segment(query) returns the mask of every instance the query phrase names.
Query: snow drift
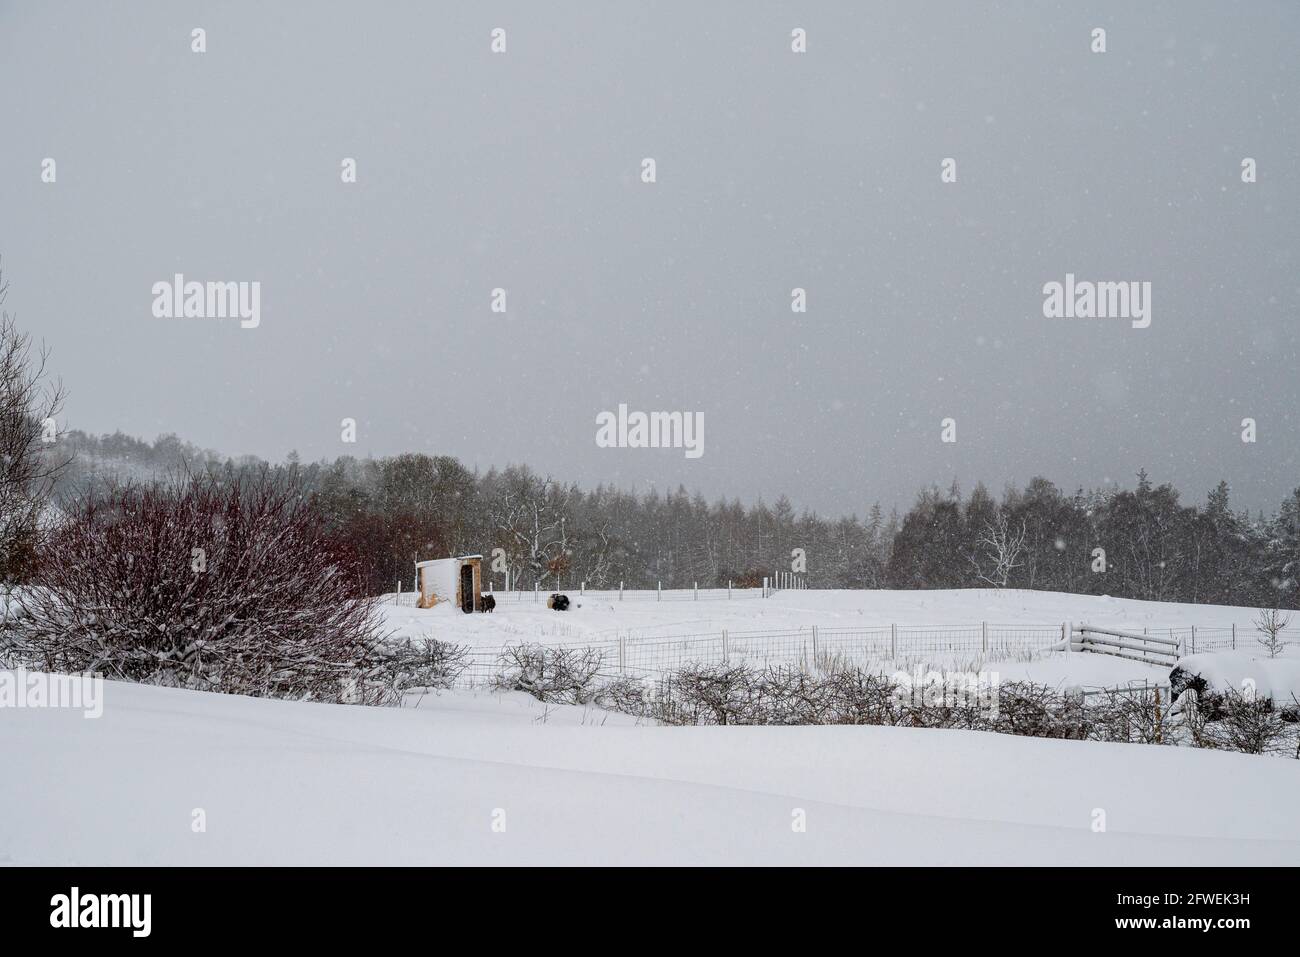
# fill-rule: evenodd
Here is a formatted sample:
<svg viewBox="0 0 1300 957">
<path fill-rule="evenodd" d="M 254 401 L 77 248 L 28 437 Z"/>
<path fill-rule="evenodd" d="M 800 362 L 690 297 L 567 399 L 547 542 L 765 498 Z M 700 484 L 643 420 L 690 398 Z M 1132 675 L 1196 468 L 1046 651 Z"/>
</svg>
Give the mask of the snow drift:
<svg viewBox="0 0 1300 957">
<path fill-rule="evenodd" d="M 108 682 L 100 720 L 57 709 L 0 711 L 0 860 L 15 864 L 80 865 L 209 864 L 1284 864 L 1300 859 L 1300 818 L 1281 796 L 1300 789 L 1300 762 L 1185 749 L 1006 737 L 984 733 L 871 727 L 664 728 L 639 726 L 627 716 L 539 703 L 522 696 L 451 692 L 425 697 L 417 708 L 387 709 L 287 702 Z"/>
</svg>

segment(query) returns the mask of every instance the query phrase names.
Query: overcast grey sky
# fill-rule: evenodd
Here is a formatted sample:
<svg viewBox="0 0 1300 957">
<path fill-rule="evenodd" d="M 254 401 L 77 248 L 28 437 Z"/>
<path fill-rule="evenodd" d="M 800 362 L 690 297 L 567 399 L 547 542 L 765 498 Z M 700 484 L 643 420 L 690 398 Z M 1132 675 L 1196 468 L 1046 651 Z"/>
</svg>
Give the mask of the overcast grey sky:
<svg viewBox="0 0 1300 957">
<path fill-rule="evenodd" d="M 1236 505 L 1271 510 L 1300 480 L 1297 349 L 1300 338 L 1300 3 L 599 3 L 0 3 L 0 247 L 11 313 L 48 343 L 70 394 L 65 425 L 94 432 L 171 433 L 222 452 L 312 458 L 416 451 L 451 454 L 478 468 L 519 462 L 586 485 L 677 486 L 748 500 L 782 494 L 823 513 L 864 512 L 873 500 L 905 507 L 922 484 L 1021 483 L 1041 473 L 1068 489 L 1131 479 L 1140 466 L 1197 502 L 1220 477 L 1232 483 Z M 180 272 L 188 279 L 261 282 L 261 325 L 153 317 L 151 286 Z M 1152 321 L 1043 318 L 1043 283 L 1078 278 L 1152 282 Z M 597 448 L 595 415 L 618 407 L 702 412 L 706 451 Z M 339 441 L 343 417 L 359 421 L 356 445 Z M 808 313 L 791 313 L 791 288 L 807 289 Z M 507 314 L 489 311 L 492 288 L 507 289 Z M 358 183 L 341 183 L 342 158 L 357 159 Z M 1107 29 L 1107 53 L 1090 52 L 1092 28 Z M 1242 418 L 1258 420 L 1257 443 L 1240 441 Z M 957 183 L 940 183 L 943 158 L 957 159 Z M 1257 159 L 1258 182 L 1241 182 L 1242 158 Z M 207 53 L 191 53 L 192 28 L 207 30 Z M 506 29 L 507 53 L 490 52 L 492 28 Z M 657 183 L 640 181 L 642 158 L 657 160 Z M 957 442 L 940 442 L 942 418 L 957 420 Z M 807 53 L 790 51 L 793 28 L 807 30 Z M 43 158 L 56 159 L 57 182 L 41 182 Z"/>
</svg>

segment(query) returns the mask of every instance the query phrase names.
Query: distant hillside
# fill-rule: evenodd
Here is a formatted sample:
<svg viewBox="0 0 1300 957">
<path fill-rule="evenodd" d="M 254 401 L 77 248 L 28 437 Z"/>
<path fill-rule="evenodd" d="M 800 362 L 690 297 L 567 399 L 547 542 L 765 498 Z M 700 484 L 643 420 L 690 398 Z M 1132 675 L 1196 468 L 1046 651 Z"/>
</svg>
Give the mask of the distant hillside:
<svg viewBox="0 0 1300 957">
<path fill-rule="evenodd" d="M 95 436 L 74 429 L 60 436 L 54 453 L 68 462 L 60 474 L 54 490 L 56 503 L 78 497 L 86 492 L 128 482 L 146 482 L 167 477 L 181 471 L 200 471 L 223 464 L 225 459 L 213 450 L 203 449 L 181 440 L 173 434 L 161 435 L 152 443 L 118 432 L 109 435 Z"/>
</svg>

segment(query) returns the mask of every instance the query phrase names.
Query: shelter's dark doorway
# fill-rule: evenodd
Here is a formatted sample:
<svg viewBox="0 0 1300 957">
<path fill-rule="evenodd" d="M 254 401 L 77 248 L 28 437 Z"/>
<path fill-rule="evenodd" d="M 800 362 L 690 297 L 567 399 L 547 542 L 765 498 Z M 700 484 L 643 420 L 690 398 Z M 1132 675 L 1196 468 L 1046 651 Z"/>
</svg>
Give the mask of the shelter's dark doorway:
<svg viewBox="0 0 1300 957">
<path fill-rule="evenodd" d="M 473 567 L 467 563 L 460 568 L 460 584 L 461 604 L 463 612 L 471 614 L 474 610 L 473 581 Z"/>
</svg>

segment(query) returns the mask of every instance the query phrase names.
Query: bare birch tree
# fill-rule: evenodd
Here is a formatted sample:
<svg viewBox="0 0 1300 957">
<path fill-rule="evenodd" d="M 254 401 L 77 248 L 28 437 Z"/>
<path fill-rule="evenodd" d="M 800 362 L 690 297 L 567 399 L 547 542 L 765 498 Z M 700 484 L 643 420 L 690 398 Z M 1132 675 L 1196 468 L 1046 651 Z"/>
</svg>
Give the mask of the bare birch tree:
<svg viewBox="0 0 1300 957">
<path fill-rule="evenodd" d="M 1291 618 L 1277 607 L 1260 609 L 1258 614 L 1254 621 L 1256 629 L 1261 635 L 1256 640 L 1265 648 L 1271 659 L 1279 656 L 1287 643 L 1280 637 L 1289 624 Z"/>
<path fill-rule="evenodd" d="M 983 554 L 971 558 L 980 579 L 995 587 L 1006 588 L 1012 572 L 1023 564 L 1019 559 L 1024 551 L 1027 536 L 1026 525 L 1023 519 L 1016 529 L 1005 510 L 999 510 L 995 517 L 985 522 L 983 532 L 976 541 Z"/>
</svg>

